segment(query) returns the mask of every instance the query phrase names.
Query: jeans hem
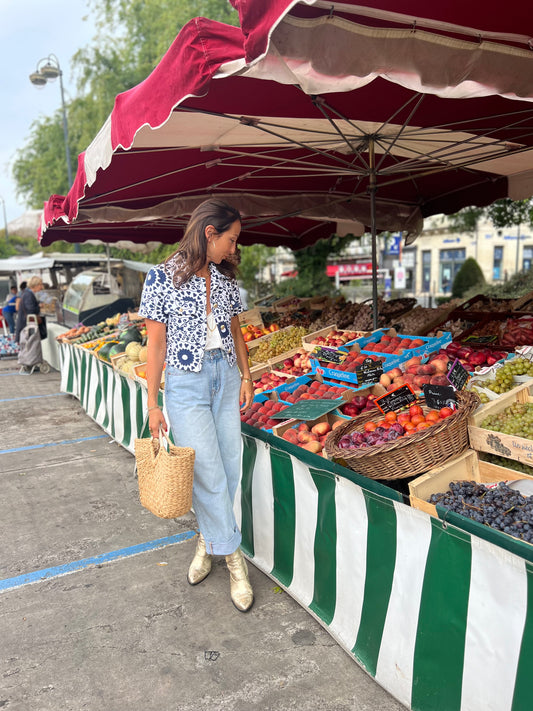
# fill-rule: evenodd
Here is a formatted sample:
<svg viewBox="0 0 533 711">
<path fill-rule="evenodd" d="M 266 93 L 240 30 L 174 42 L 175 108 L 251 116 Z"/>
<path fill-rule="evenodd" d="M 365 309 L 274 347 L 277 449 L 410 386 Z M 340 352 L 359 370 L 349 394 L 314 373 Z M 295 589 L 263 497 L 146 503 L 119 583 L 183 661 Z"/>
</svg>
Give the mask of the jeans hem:
<svg viewBox="0 0 533 711">
<path fill-rule="evenodd" d="M 241 533 L 238 529 L 229 540 L 223 543 L 213 543 L 206 540 L 206 549 L 209 554 L 214 555 L 229 555 L 235 552 L 240 545 L 242 538 Z"/>
</svg>

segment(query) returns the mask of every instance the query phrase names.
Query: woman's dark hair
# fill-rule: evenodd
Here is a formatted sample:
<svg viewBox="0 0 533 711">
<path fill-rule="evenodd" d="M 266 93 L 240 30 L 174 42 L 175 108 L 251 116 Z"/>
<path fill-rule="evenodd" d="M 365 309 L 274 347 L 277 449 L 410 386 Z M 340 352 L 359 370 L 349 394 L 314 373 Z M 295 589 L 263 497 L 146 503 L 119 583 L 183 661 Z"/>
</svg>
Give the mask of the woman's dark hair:
<svg viewBox="0 0 533 711">
<path fill-rule="evenodd" d="M 23 290 L 26 289 L 27 285 L 27 283 L 26 281 L 22 281 L 20 284 L 19 290 Z"/>
<path fill-rule="evenodd" d="M 178 249 L 165 260 L 165 266 L 178 255 L 183 259 L 183 263 L 178 265 L 173 278 L 174 284 L 178 286 L 189 280 L 191 276 L 203 268 L 207 259 L 207 242 L 205 231 L 207 226 L 212 225 L 218 234 L 227 231 L 235 221 L 242 221 L 239 211 L 221 200 L 215 199 L 208 199 L 197 206 L 192 213 L 180 243 Z M 222 274 L 230 278 L 234 278 L 236 274 L 236 268 L 240 260 L 237 250 L 230 260 L 226 259 L 216 266 Z"/>
</svg>

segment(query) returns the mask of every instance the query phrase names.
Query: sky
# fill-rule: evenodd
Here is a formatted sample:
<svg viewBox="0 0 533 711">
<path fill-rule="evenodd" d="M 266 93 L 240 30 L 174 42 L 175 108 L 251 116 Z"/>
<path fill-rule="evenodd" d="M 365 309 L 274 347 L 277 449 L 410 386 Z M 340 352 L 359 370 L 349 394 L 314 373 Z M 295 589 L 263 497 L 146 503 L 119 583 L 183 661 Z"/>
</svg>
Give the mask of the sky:
<svg viewBox="0 0 533 711">
<path fill-rule="evenodd" d="M 51 116 L 62 106 L 59 80 L 51 81 L 42 88 L 32 85 L 28 77 L 35 69 L 40 60 L 54 54 L 59 61 L 63 74 L 63 81 L 66 103 L 75 96 L 75 84 L 71 63 L 72 57 L 78 49 L 90 45 L 95 32 L 94 23 L 83 19 L 91 16 L 85 0 L 0 0 L 0 65 L 3 69 L 0 79 L 0 196 L 4 201 L 8 224 L 22 215 L 28 208 L 23 201 L 17 200 L 14 181 L 11 176 L 11 167 L 17 150 L 23 148 L 29 138 L 31 123 L 43 116 Z M 0 211 L 0 228 L 4 228 L 3 215 Z"/>
</svg>

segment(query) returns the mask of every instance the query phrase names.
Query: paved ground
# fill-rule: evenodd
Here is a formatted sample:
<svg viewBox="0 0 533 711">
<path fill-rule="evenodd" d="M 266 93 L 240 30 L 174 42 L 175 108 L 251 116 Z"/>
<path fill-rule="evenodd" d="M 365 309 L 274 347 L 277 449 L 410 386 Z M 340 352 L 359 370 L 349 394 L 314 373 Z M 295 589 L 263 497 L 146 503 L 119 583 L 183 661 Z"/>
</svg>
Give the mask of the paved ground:
<svg viewBox="0 0 533 711">
<path fill-rule="evenodd" d="M 248 614 L 239 613 L 230 602 L 228 574 L 220 558 L 208 579 L 193 589 L 184 577 L 195 547 L 193 515 L 173 521 L 158 520 L 138 504 L 133 456 L 111 440 L 84 412 L 76 399 L 59 392 L 59 374 L 20 376 L 15 360 L 1 360 L 0 365 L 0 475 L 1 487 L 0 532 L 0 709 L 10 711 L 123 711 L 130 708 L 145 711 L 308 711 L 400 711 L 404 708 L 367 676 L 310 615 L 260 571 L 250 565 L 256 603 Z M 165 547 L 156 547 L 160 538 Z"/>
</svg>

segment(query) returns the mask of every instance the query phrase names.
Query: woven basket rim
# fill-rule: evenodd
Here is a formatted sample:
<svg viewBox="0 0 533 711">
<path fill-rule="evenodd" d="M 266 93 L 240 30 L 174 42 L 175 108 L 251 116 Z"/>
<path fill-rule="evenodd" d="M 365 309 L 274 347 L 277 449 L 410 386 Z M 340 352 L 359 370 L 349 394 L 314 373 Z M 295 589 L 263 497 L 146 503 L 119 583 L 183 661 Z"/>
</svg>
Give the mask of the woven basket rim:
<svg viewBox="0 0 533 711">
<path fill-rule="evenodd" d="M 359 415 L 336 428 L 330 435 L 326 441 L 325 446 L 328 456 L 332 458 L 339 458 L 347 462 L 352 463 L 381 454 L 387 454 L 408 446 L 424 444 L 427 439 L 431 439 L 443 432 L 449 432 L 451 428 L 461 424 L 479 405 L 480 399 L 476 393 L 466 392 L 457 392 L 458 400 L 458 408 L 452 415 L 433 426 L 407 436 L 403 436 L 391 442 L 381 445 L 374 445 L 354 450 L 338 448 L 336 444 L 344 435 L 356 430 L 367 422 L 384 418 L 382 413 L 373 411 Z M 426 407 L 424 398 L 420 398 L 416 403 Z"/>
</svg>

